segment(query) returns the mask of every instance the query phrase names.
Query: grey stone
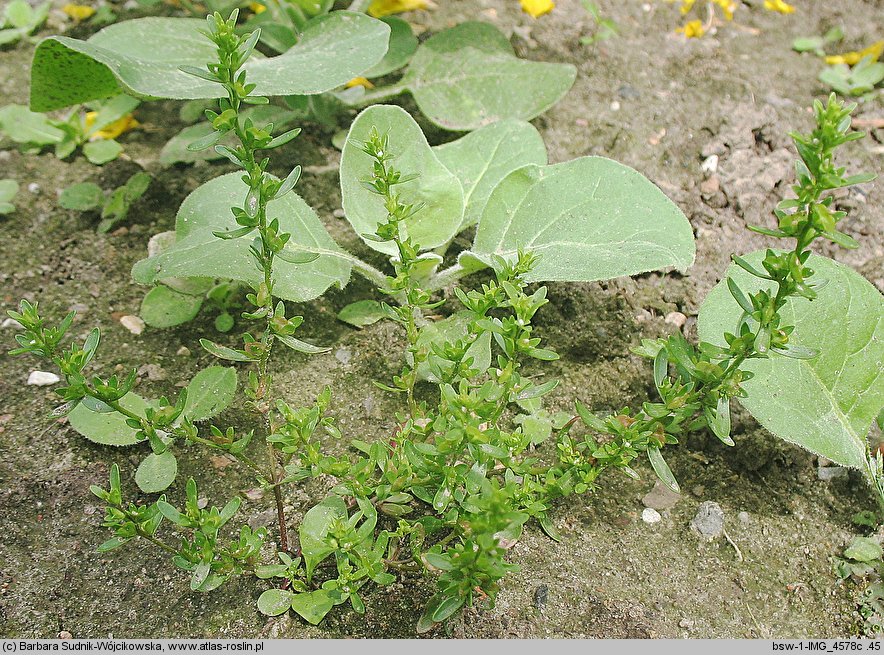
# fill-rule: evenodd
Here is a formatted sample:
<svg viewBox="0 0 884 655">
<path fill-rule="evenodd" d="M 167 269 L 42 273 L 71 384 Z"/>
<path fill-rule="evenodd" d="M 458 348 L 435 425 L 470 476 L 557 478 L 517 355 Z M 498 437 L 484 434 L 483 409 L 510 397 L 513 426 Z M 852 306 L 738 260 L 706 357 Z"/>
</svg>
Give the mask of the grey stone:
<svg viewBox="0 0 884 655">
<path fill-rule="evenodd" d="M 691 526 L 698 531 L 701 535 L 712 538 L 722 534 L 724 527 L 724 512 L 718 503 L 711 501 L 704 501 L 699 507 L 696 515 L 691 522 Z"/>
</svg>

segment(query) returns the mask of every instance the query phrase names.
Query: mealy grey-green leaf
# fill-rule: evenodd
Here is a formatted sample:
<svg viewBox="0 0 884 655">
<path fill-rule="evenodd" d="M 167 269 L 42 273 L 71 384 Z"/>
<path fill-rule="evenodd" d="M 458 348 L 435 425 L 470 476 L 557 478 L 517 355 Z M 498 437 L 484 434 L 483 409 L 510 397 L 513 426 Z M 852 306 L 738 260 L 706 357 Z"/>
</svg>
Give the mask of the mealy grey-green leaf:
<svg viewBox="0 0 884 655">
<path fill-rule="evenodd" d="M 527 61 L 516 57 L 507 38 L 491 24 L 476 22 L 466 22 L 435 35 L 423 43 L 415 54 L 400 86 L 410 91 L 422 112 L 435 124 L 449 130 L 471 130 L 508 118 L 531 119 L 541 114 L 561 99 L 574 83 L 577 69 L 569 64 Z"/>
<path fill-rule="evenodd" d="M 35 52 L 31 74 L 31 107 L 36 111 L 48 111 L 124 92 L 137 97 L 182 99 L 217 98 L 224 94 L 221 84 L 199 79 L 178 69 L 182 64 L 202 68 L 216 57 L 214 45 L 197 31 L 205 26 L 205 21 L 198 19 L 150 17 L 121 22 L 103 29 L 86 41 L 65 37 L 51 37 L 40 43 Z M 255 95 L 304 95 L 322 93 L 341 85 L 381 61 L 387 50 L 390 28 L 382 22 L 355 12 L 335 12 L 309 21 L 297 45 L 278 57 L 266 58 L 256 53 L 245 65 L 249 82 L 257 84 Z"/>
<path fill-rule="evenodd" d="M 686 217 L 656 186 L 635 170 L 612 160 L 600 157 L 583 157 L 568 162 L 547 166 L 529 165 L 510 173 L 492 192 L 478 226 L 474 245 L 469 254 L 492 265 L 491 255 L 512 256 L 520 249 L 529 250 L 541 256 L 539 263 L 525 278 L 534 281 L 593 281 L 635 274 L 670 266 L 685 270 L 693 263 L 695 252 L 692 228 Z"/>
<path fill-rule="evenodd" d="M 423 249 L 431 249 L 447 243 L 458 231 L 462 221 L 464 206 L 463 193 L 460 182 L 439 160 L 428 144 L 422 130 L 406 111 L 397 106 L 377 105 L 364 110 L 352 124 L 341 158 L 340 175 L 343 207 L 346 216 L 358 235 L 373 234 L 380 223 L 386 222 L 387 213 L 383 198 L 364 187 L 362 181 L 371 177 L 373 159 L 362 150 L 360 144 L 367 140 L 371 129 L 376 128 L 381 135 L 389 135 L 388 149 L 395 157 L 391 165 L 404 175 L 418 174 L 417 178 L 395 187 L 406 204 L 424 204 L 423 209 L 405 222 L 408 233 Z M 391 242 L 381 243 L 362 237 L 366 244 L 373 249 L 392 255 L 396 253 L 396 246 Z"/>
<path fill-rule="evenodd" d="M 152 284 L 165 278 L 216 277 L 236 280 L 256 285 L 262 280 L 249 249 L 252 239 L 248 237 L 227 240 L 219 239 L 212 232 L 239 229 L 230 210 L 230 206 L 241 206 L 248 190 L 238 174 L 232 173 L 214 179 L 195 190 L 181 205 L 176 221 L 177 240 L 173 246 L 154 256 L 136 263 L 133 269 L 133 278 L 141 284 Z M 274 294 L 287 300 L 304 301 L 318 297 L 331 285 L 345 286 L 350 274 L 348 257 L 329 236 L 313 210 L 296 193 L 290 193 L 280 199 L 271 201 L 267 206 L 268 220 L 279 219 L 281 230 L 292 233 L 288 248 L 298 248 L 321 254 L 319 258 L 307 264 L 293 264 L 277 259 L 274 264 Z"/>
<path fill-rule="evenodd" d="M 812 302 L 802 298 L 790 300 L 782 310 L 783 324 L 796 326 L 790 342 L 819 351 L 814 359 L 795 359 L 771 353 L 770 358 L 750 360 L 742 366 L 756 375 L 742 384 L 748 396 L 740 401 L 764 427 L 774 434 L 842 465 L 857 468 L 865 468 L 867 432 L 884 404 L 884 299 L 871 283 L 850 268 L 821 256 L 812 256 L 806 264 L 816 272 L 811 281 L 829 280 Z M 701 308 L 698 325 L 701 340 L 724 346 L 723 332 L 735 333 L 742 311 L 722 281 L 710 292 Z M 747 294 L 771 284 L 752 276 L 735 264 L 727 272 Z M 765 252 L 759 251 L 743 257 L 758 269 Z"/>
<path fill-rule="evenodd" d="M 547 152 L 542 137 L 530 123 L 510 118 L 479 129 L 457 140 L 433 148 L 438 158 L 461 181 L 466 206 L 461 230 L 479 222 L 490 194 L 499 182 L 511 172 L 527 164 L 547 165 Z"/>
<path fill-rule="evenodd" d="M 237 385 L 237 375 L 234 367 L 211 366 L 197 373 L 188 385 L 186 402 L 183 414 L 193 421 L 201 421 L 213 417 L 228 407 L 234 398 Z"/>
</svg>

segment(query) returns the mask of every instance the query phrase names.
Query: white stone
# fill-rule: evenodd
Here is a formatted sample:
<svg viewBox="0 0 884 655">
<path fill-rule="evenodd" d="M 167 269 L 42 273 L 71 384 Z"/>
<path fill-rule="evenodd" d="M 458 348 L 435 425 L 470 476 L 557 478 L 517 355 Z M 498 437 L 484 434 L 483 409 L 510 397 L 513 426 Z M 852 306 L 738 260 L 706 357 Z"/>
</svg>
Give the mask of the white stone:
<svg viewBox="0 0 884 655">
<path fill-rule="evenodd" d="M 120 323 L 130 332 L 135 335 L 139 335 L 144 331 L 145 325 L 144 321 L 139 316 L 127 315 L 120 318 Z"/>
<path fill-rule="evenodd" d="M 642 512 L 641 517 L 644 522 L 648 524 L 654 524 L 660 522 L 662 517 L 658 511 L 652 508 L 645 508 Z"/>
<path fill-rule="evenodd" d="M 706 158 L 701 165 L 701 170 L 711 174 L 716 172 L 718 167 L 719 159 L 718 155 L 713 154 Z"/>
<path fill-rule="evenodd" d="M 27 382 L 28 385 L 39 386 L 47 386 L 55 384 L 60 381 L 60 377 L 54 373 L 41 371 L 32 371 L 29 376 Z"/>
</svg>

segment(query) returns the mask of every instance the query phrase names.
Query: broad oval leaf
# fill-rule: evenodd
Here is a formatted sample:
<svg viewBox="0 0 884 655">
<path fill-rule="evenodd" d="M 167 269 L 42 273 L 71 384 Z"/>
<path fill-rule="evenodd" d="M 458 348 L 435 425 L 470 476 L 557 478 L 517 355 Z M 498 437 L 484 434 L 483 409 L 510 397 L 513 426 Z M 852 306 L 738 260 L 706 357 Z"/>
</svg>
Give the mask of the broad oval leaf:
<svg viewBox="0 0 884 655">
<path fill-rule="evenodd" d="M 471 130 L 508 118 L 531 119 L 546 111 L 566 94 L 576 80 L 576 68 L 569 64 L 527 61 L 517 58 L 507 38 L 491 24 L 478 22 L 466 22 L 432 36 L 418 48 L 400 85 L 411 92 L 422 112 L 435 124 L 449 130 Z"/>
<path fill-rule="evenodd" d="M 302 555 L 304 560 L 308 582 L 310 580 L 317 565 L 326 557 L 332 553 L 332 549 L 325 544 L 325 539 L 332 522 L 337 519 L 346 519 L 348 514 L 345 502 L 340 496 L 331 495 L 307 512 L 299 528 L 299 538 Z"/>
<path fill-rule="evenodd" d="M 748 396 L 739 400 L 761 424 L 776 436 L 823 456 L 842 466 L 865 468 L 868 431 L 884 403 L 884 299 L 871 283 L 850 268 L 824 257 L 812 255 L 806 264 L 816 272 L 810 281 L 827 279 L 830 283 L 818 291 L 818 298 L 812 302 L 802 298 L 789 300 L 782 310 L 782 326 L 795 325 L 791 338 L 800 346 L 816 350 L 819 354 L 813 359 L 797 359 L 771 353 L 769 358 L 749 360 L 741 367 L 756 374 L 742 385 Z M 698 324 L 700 338 L 716 345 L 724 345 L 723 332 L 735 332 L 742 312 L 723 281 L 708 294 L 700 310 Z M 732 264 L 727 273 L 748 294 L 770 286 L 770 282 L 753 277 L 738 266 Z M 744 257 L 751 264 L 760 269 L 765 252 L 758 251 Z"/>
<path fill-rule="evenodd" d="M 187 397 L 183 413 L 187 417 L 193 421 L 201 421 L 213 417 L 228 407 L 234 398 L 237 385 L 237 373 L 233 367 L 211 366 L 198 372 L 187 386 Z"/>
<path fill-rule="evenodd" d="M 262 593 L 257 602 L 258 610 L 263 614 L 270 616 L 277 616 L 286 612 L 291 608 L 292 600 L 295 594 L 289 591 L 280 589 L 268 589 Z"/>
<path fill-rule="evenodd" d="M 137 97 L 182 99 L 215 98 L 225 95 L 221 85 L 183 72 L 178 67 L 193 66 L 202 69 L 217 57 L 214 44 L 196 30 L 205 29 L 205 21 L 200 19 L 150 17 L 121 22 L 102 29 L 87 41 L 64 37 L 51 37 L 41 42 L 35 52 L 31 74 L 31 107 L 36 111 L 49 111 L 123 92 Z M 256 84 L 255 95 L 309 95 L 322 93 L 342 85 L 381 61 L 387 50 L 390 28 L 382 22 L 358 13 L 342 11 L 318 17 L 307 24 L 295 46 L 279 57 L 265 58 L 256 53 L 245 65 L 248 75 L 247 81 Z"/>
<path fill-rule="evenodd" d="M 510 173 L 492 192 L 478 226 L 474 245 L 469 254 L 491 266 L 494 254 L 512 258 L 520 248 L 541 255 L 540 261 L 526 277 L 530 281 L 593 281 L 635 274 L 670 266 L 685 270 L 693 263 L 695 252 L 692 228 L 683 213 L 650 181 L 632 168 L 606 158 L 590 156 L 551 166 L 528 165 Z"/>
<path fill-rule="evenodd" d="M 366 78 L 375 78 L 384 76 L 401 68 L 407 64 L 418 47 L 418 40 L 408 22 L 398 17 L 388 16 L 380 19 L 391 28 L 388 50 L 382 60 L 361 75 Z"/>
<path fill-rule="evenodd" d="M 480 220 L 491 193 L 501 180 L 514 170 L 529 164 L 547 165 L 547 152 L 543 140 L 538 131 L 529 123 L 511 118 L 479 129 L 457 140 L 433 148 L 438 158 L 461 182 L 464 192 L 465 210 L 461 230 L 473 225 Z"/>
<path fill-rule="evenodd" d="M 193 319 L 198 313 L 204 301 L 204 296 L 181 293 L 164 285 L 159 285 L 148 292 L 143 299 L 139 314 L 146 324 L 158 328 L 168 328 L 183 324 Z"/>
<path fill-rule="evenodd" d="M 401 107 L 378 105 L 370 107 L 359 114 L 351 126 L 342 155 L 340 170 L 343 209 L 348 220 L 369 247 L 390 255 L 398 253 L 394 243 L 369 240 L 361 235 L 374 233 L 380 223 L 386 221 L 387 214 L 382 197 L 365 188 L 361 182 L 371 177 L 373 159 L 361 149 L 360 144 L 368 139 L 372 127 L 389 138 L 389 150 L 394 156 L 392 164 L 403 175 L 418 174 L 418 178 L 395 186 L 403 202 L 410 204 L 424 204 L 423 209 L 404 222 L 408 233 L 424 250 L 435 248 L 448 242 L 458 231 L 462 221 L 464 208 L 463 190 L 459 181 L 439 160 L 428 144 L 423 132 L 411 116 Z"/>
<path fill-rule="evenodd" d="M 142 440 L 137 437 L 137 430 L 126 424 L 126 417 L 116 412 L 108 413 L 101 413 L 92 411 L 80 403 L 68 414 L 68 420 L 71 427 L 91 441 L 105 445 L 119 446 L 132 445 Z M 149 402 L 131 391 L 119 401 L 123 407 L 143 417 Z"/>
<path fill-rule="evenodd" d="M 383 307 L 378 301 L 366 299 L 353 302 L 341 309 L 337 316 L 338 319 L 355 327 L 360 328 L 373 324 L 387 315 Z"/>
<path fill-rule="evenodd" d="M 135 264 L 132 275 L 138 283 L 149 284 L 172 277 L 220 277 L 257 285 L 262 278 L 249 248 L 253 239 L 243 238 L 224 240 L 215 236 L 212 232 L 239 229 L 230 210 L 231 206 L 241 206 L 248 189 L 238 173 L 231 173 L 214 179 L 198 188 L 186 198 L 179 209 L 176 221 L 176 243 L 166 250 Z M 304 301 L 318 297 L 331 285 L 345 286 L 350 274 L 349 255 L 340 249 L 328 234 L 313 210 L 294 192 L 270 202 L 267 207 L 268 220 L 278 219 L 281 230 L 292 233 L 289 244 L 303 250 L 320 254 L 318 259 L 308 264 L 293 265 L 281 260 L 274 262 L 274 294 L 287 300 Z"/>
<path fill-rule="evenodd" d="M 174 481 L 177 475 L 177 461 L 173 453 L 168 450 L 160 454 L 151 453 L 144 459 L 136 470 L 135 479 L 137 485 L 144 493 L 158 493 L 168 488 Z"/>
<path fill-rule="evenodd" d="M 296 594 L 291 599 L 291 608 L 303 618 L 313 625 L 317 625 L 335 605 L 334 600 L 331 594 L 322 588 L 314 591 Z"/>
</svg>

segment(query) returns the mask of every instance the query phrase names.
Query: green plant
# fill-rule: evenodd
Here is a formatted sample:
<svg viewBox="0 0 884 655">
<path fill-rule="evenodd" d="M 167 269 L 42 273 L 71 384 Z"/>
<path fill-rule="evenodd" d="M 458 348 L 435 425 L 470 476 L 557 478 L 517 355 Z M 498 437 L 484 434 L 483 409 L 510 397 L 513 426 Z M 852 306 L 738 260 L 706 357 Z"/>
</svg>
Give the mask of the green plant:
<svg viewBox="0 0 884 655">
<path fill-rule="evenodd" d="M 137 99 L 124 95 L 117 95 L 111 99 L 89 104 L 95 108 L 87 112 L 78 106 L 69 111 L 66 117 L 59 119 L 52 118 L 42 113 L 32 111 L 21 105 L 13 104 L 0 108 L 0 131 L 15 142 L 21 144 L 26 151 L 35 152 L 46 146 L 53 146 L 55 154 L 60 159 L 66 158 L 80 148 L 87 160 L 96 165 L 102 165 L 117 158 L 122 153 L 122 146 L 114 139 L 135 124 L 130 114 L 141 103 Z"/>
<path fill-rule="evenodd" d="M 819 75 L 819 80 L 838 93 L 847 96 L 863 96 L 871 93 L 884 78 L 884 63 L 878 62 L 871 55 L 863 58 L 853 66 L 843 63 L 834 64 L 823 69 Z"/>
<path fill-rule="evenodd" d="M 245 64 L 261 35 L 239 33 L 236 12 L 227 20 L 215 13 L 205 33 L 215 49 L 205 69 L 185 64 L 184 72 L 222 89 L 217 109 L 205 112 L 213 130 L 189 146 L 194 150 L 213 148 L 240 170 L 205 184 L 187 198 L 179 211 L 175 243 L 136 265 L 134 276 L 145 283 L 222 276 L 250 286 L 241 347 L 201 339 L 202 348 L 221 359 L 250 366 L 243 392 L 253 416 L 248 428 L 207 424 L 233 402 L 238 384 L 234 367 L 213 366 L 198 373 L 176 399 L 145 400 L 134 392 L 136 374 L 104 378 L 88 373 L 101 337 L 94 329 L 83 342 L 62 346 L 74 315 L 51 328 L 27 300 L 11 316 L 24 327 L 14 354 L 31 354 L 53 361 L 65 377 L 58 414 L 67 414 L 70 426 L 100 444 L 150 446 L 134 477 L 144 493 L 165 492 L 179 474 L 175 450 L 186 444 L 228 454 L 254 475 L 276 504 L 277 557 L 270 564 L 260 561 L 265 528 L 227 533 L 241 503 L 236 497 L 221 508 L 201 508 L 195 480 L 187 481 L 183 508 L 164 497 L 142 505 L 124 501 L 120 470 L 111 466 L 109 489 L 92 489 L 106 505 L 105 524 L 114 534 L 101 550 L 112 550 L 138 537 L 171 554 L 173 563 L 189 573 L 193 590 L 212 591 L 232 576 L 250 573 L 275 585 L 260 596 L 257 607 L 267 615 L 294 611 L 314 624 L 339 604 L 364 613 L 366 585 L 389 585 L 402 572 L 425 572 L 438 582 L 418 627 L 427 631 L 467 605 L 495 603 L 501 578 L 517 568 L 505 555 L 530 520 L 558 539 L 550 514 L 559 498 L 596 491 L 608 469 L 636 477 L 637 462 L 645 456 L 658 477 L 675 492 L 679 487 L 661 452 L 688 430 L 707 426 L 730 445 L 730 397 L 766 402 L 763 371 L 751 368 L 756 362 L 814 361 L 813 330 L 839 321 L 839 345 L 870 354 L 851 369 L 786 369 L 789 381 L 773 383 L 802 395 L 777 410 L 773 432 L 815 449 L 821 424 L 795 429 L 821 402 L 794 380 L 835 377 L 844 390 L 827 398 L 852 405 L 841 410 L 847 435 L 829 435 L 821 455 L 852 447 L 883 404 L 868 368 L 881 361 L 877 322 L 881 296 L 853 271 L 811 256 L 807 247 L 818 235 L 851 246 L 828 191 L 870 178 L 845 176 L 832 160 L 836 146 L 858 137 L 849 131 L 849 109 L 834 99 L 816 107 L 817 128 L 811 136 L 793 135 L 800 155 L 796 198 L 778 205 L 779 228 L 762 233 L 797 239 L 794 250 L 735 258 L 736 268 L 704 304 L 699 348 L 678 337 L 644 343 L 639 352 L 654 359 L 654 380 L 661 400 L 601 417 L 579 402 L 564 417 L 543 408 L 543 400 L 558 384 L 539 375 L 541 365 L 558 357 L 535 333 L 531 322 L 547 301 L 542 281 L 597 280 L 670 266 L 688 267 L 694 256 L 691 229 L 681 212 L 635 170 L 596 156 L 549 166 L 536 130 L 517 120 L 484 127 L 453 143 L 433 149 L 410 116 L 397 107 L 375 106 L 362 111 L 351 127 L 341 161 L 342 198 L 347 219 L 366 245 L 389 259 L 389 275 L 339 248 L 294 190 L 301 167 L 275 178 L 265 153 L 298 136 L 242 115 L 249 105 L 266 103 Z M 304 318 L 289 314 L 284 300 L 308 300 L 348 280 L 352 269 L 374 281 L 383 300 L 349 311 L 361 323 L 379 315 L 399 325 L 405 341 L 401 370 L 378 386 L 402 399 L 392 432 L 349 441 L 356 455 L 330 454 L 329 441 L 343 438 L 330 411 L 331 390 L 325 388 L 310 407 L 292 407 L 276 394 L 271 356 L 278 342 L 303 355 L 325 350 L 296 338 Z M 290 547 L 283 494 L 288 485 L 317 478 L 334 480 L 330 495 L 307 512 L 298 528 L 299 547 Z M 492 274 L 476 289 L 453 287 L 457 308 L 448 319 L 432 322 L 431 314 L 442 309 L 436 291 L 485 268 Z M 475 223 L 476 239 L 449 269 L 437 271 L 452 237 Z M 863 441 L 859 459 L 880 489 L 882 459 L 872 460 Z M 814 299 L 814 312 L 800 313 L 799 296 Z M 830 302 L 847 296 L 860 305 L 846 310 Z M 812 279 L 811 265 L 830 279 L 827 288 Z M 168 528 L 181 536 L 180 546 L 165 540 Z M 769 415 L 746 404 L 765 426 Z"/>
<path fill-rule="evenodd" d="M 845 550 L 842 556 L 834 558 L 835 574 L 845 582 L 851 581 L 859 585 L 859 612 L 863 619 L 863 631 L 867 637 L 879 637 L 884 629 L 884 582 L 882 578 L 884 567 L 882 560 L 883 551 L 879 542 L 871 537 L 855 537 Z"/>
<path fill-rule="evenodd" d="M 810 134 L 791 133 L 800 158 L 796 164 L 797 182 L 792 188 L 796 197 L 780 202 L 775 211 L 778 223 L 775 229 L 752 227 L 755 231 L 777 239 L 795 239 L 794 249 L 783 251 L 770 249 L 736 257 L 724 281 L 712 290 L 699 311 L 700 349 L 686 358 L 678 353 L 679 347 L 665 346 L 668 360 L 685 369 L 680 376 L 706 384 L 710 372 L 723 383 L 716 388 L 722 403 L 717 433 L 721 437 L 728 422 L 724 411 L 726 398 L 735 397 L 772 433 L 841 465 L 861 470 L 878 497 L 880 508 L 884 512 L 884 483 L 881 454 L 871 455 L 867 436 L 871 425 L 884 407 L 884 388 L 880 383 L 884 358 L 881 317 L 884 301 L 875 287 L 856 272 L 829 259 L 811 253 L 810 246 L 819 237 L 850 249 L 860 245 L 838 227 L 847 214 L 837 209 L 832 191 L 875 179 L 871 174 L 846 175 L 845 168 L 835 165 L 835 149 L 864 135 L 850 129 L 852 105 L 846 105 L 832 95 L 826 105 L 814 103 L 816 126 Z"/>
<path fill-rule="evenodd" d="M 46 2 L 33 8 L 26 0 L 12 0 L 5 6 L 0 24 L 0 46 L 11 44 L 28 37 L 43 24 L 47 17 L 52 3 Z"/>
<path fill-rule="evenodd" d="M 591 36 L 581 37 L 580 41 L 581 45 L 592 45 L 610 39 L 618 34 L 618 28 L 616 22 L 612 19 L 604 17 L 597 5 L 589 0 L 581 0 L 582 5 L 592 18 L 596 26 L 595 32 Z"/>
<path fill-rule="evenodd" d="M 359 76 L 381 77 L 409 64 L 400 82 L 368 92 L 360 87 L 337 94 L 337 101 L 357 105 L 380 101 L 409 90 L 426 116 L 445 129 L 470 130 L 507 118 L 530 119 L 547 110 L 567 92 L 574 82 L 576 70 L 572 65 L 525 61 L 516 57 L 506 37 L 490 24 L 469 22 L 438 33 L 418 47 L 409 27 L 397 19 L 376 20 L 358 12 L 337 11 L 312 17 L 298 30 L 299 40 L 277 57 L 250 60 L 248 70 L 258 93 L 267 96 L 314 96 L 338 89 Z M 85 42 L 67 37 L 51 37 L 38 44 L 32 65 L 31 110 L 48 111 L 122 92 L 135 97 L 189 99 L 217 97 L 217 89 L 207 80 L 194 81 L 179 70 L 180 65 L 202 66 L 212 51 L 194 44 L 201 20 L 174 18 L 145 18 L 122 22 L 103 29 Z M 494 74 L 495 83 L 487 84 L 489 72 Z M 264 12 L 256 17 L 256 24 L 260 24 Z"/>
<path fill-rule="evenodd" d="M 0 215 L 5 215 L 14 212 L 16 208 L 13 203 L 13 201 L 18 191 L 19 187 L 18 183 L 14 180 L 10 179 L 2 179 L 0 182 Z"/>
<path fill-rule="evenodd" d="M 98 226 L 98 231 L 102 233 L 108 232 L 117 224 L 125 220 L 132 205 L 136 203 L 146 192 L 152 179 L 148 173 L 138 172 L 131 176 L 126 183 L 107 194 L 97 184 L 86 182 L 73 185 L 62 192 L 59 198 L 59 203 L 63 208 L 82 212 L 89 212 L 100 209 L 101 220 Z"/>
<path fill-rule="evenodd" d="M 812 52 L 818 56 L 825 56 L 825 47 L 839 42 L 845 37 L 841 26 L 835 26 L 827 31 L 823 36 L 805 37 L 800 37 L 795 39 L 792 44 L 792 48 L 797 52 Z"/>
</svg>

